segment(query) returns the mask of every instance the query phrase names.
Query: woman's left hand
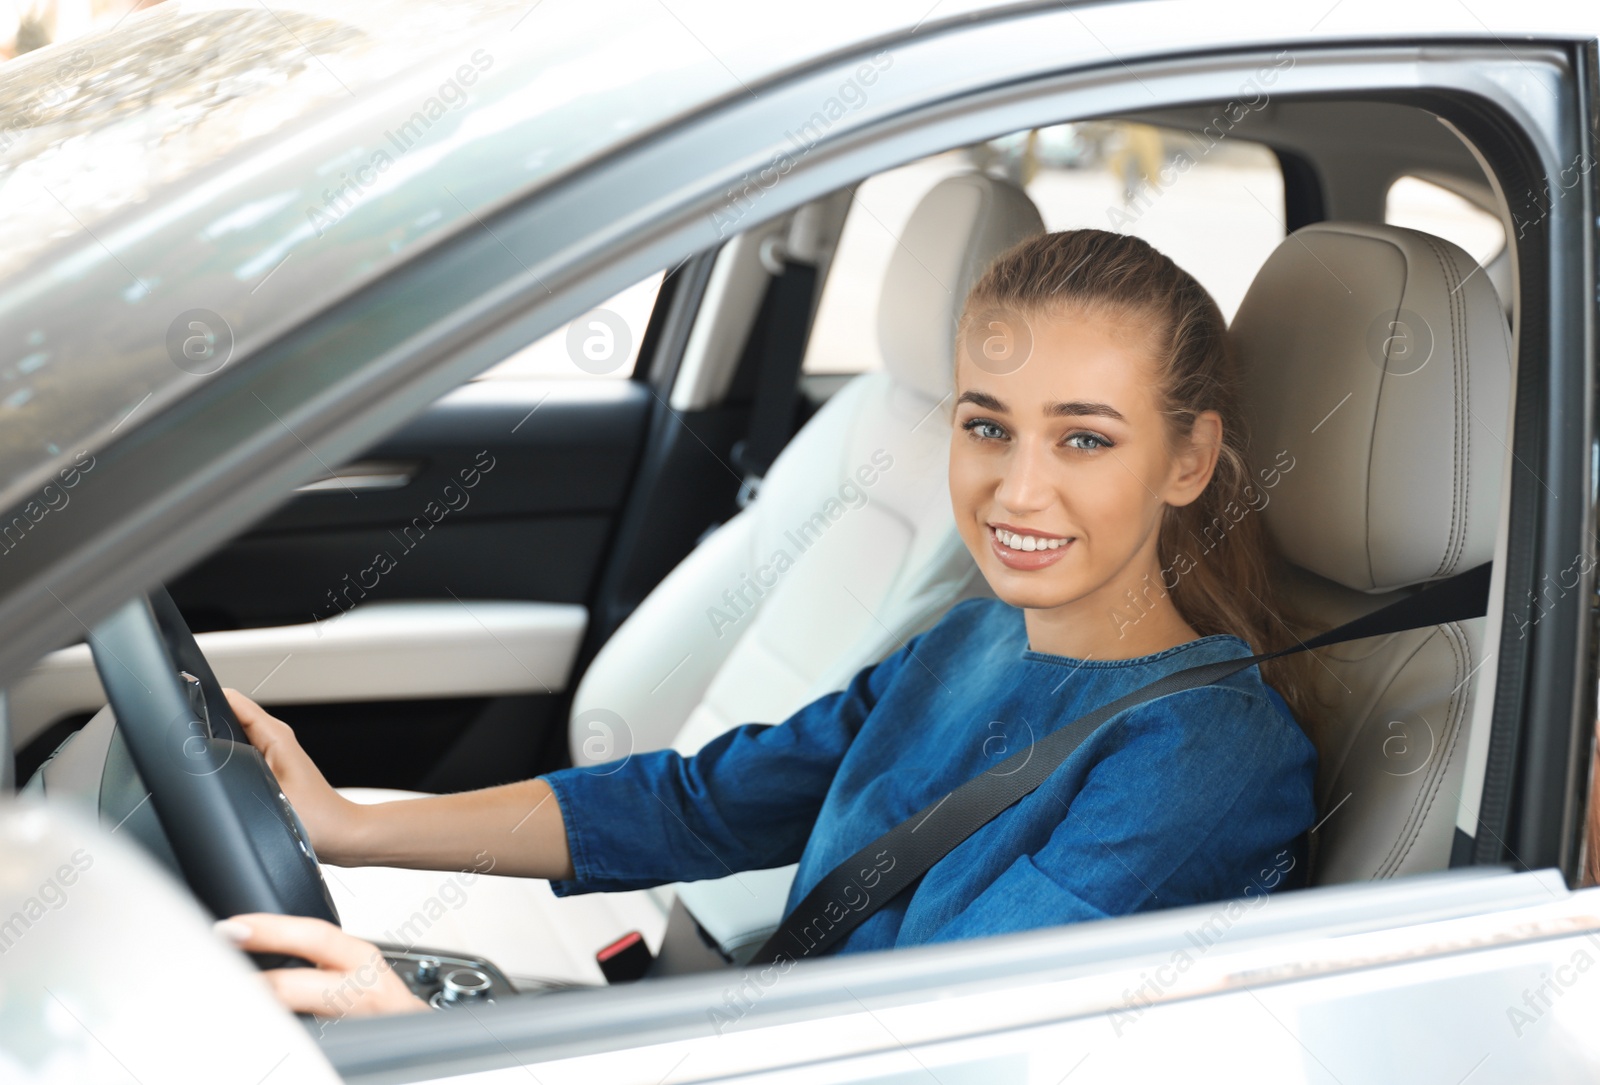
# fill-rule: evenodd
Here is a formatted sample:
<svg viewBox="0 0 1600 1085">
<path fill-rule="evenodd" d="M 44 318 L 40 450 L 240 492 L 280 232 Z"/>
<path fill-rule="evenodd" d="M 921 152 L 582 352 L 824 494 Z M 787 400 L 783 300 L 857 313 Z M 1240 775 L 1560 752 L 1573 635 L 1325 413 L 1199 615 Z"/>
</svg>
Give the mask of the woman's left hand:
<svg viewBox="0 0 1600 1085">
<path fill-rule="evenodd" d="M 281 968 L 262 973 L 280 1001 L 293 1011 L 326 1017 L 363 1016 L 429 1010 L 392 969 L 378 948 L 321 919 L 252 912 L 217 922 L 216 930 L 244 951 L 292 955 L 310 961 L 315 968 Z"/>
</svg>

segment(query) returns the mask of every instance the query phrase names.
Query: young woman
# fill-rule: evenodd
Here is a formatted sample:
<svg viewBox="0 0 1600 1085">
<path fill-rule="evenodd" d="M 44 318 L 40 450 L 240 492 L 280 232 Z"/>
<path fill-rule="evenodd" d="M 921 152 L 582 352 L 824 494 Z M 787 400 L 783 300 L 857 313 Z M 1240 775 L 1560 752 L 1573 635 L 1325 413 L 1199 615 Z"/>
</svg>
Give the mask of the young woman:
<svg viewBox="0 0 1600 1085">
<path fill-rule="evenodd" d="M 898 651 L 776 725 L 743 724 L 688 757 L 660 750 L 596 772 L 577 768 L 485 790 L 363 807 L 339 797 L 296 743 L 290 728 L 232 689 L 229 702 L 296 807 L 326 863 L 462 870 L 490 853 L 497 873 L 549 878 L 556 894 L 643 887 L 799 862 L 789 907 L 855 850 L 1036 738 L 1172 671 L 1282 646 L 1294 636 L 1279 618 L 1258 511 L 1276 477 L 1251 478 L 1223 317 L 1195 279 L 1139 238 L 1082 229 L 1035 236 L 1001 255 L 969 293 L 958 335 L 948 484 L 957 528 L 997 599 L 964 601 Z M 1300 725 L 1312 712 L 1303 654 L 1138 706 L 1099 728 L 1037 790 L 993 819 L 847 937 L 839 953 L 938 942 L 1266 892 L 1303 879 L 1316 753 Z M 267 973 L 282 999 L 297 1010 L 325 1014 L 330 989 L 359 990 L 353 1013 L 422 1008 L 368 945 L 320 921 L 250 914 L 220 925 L 247 949 L 296 953 L 320 967 Z M 378 978 L 353 985 L 358 969 Z"/>
</svg>

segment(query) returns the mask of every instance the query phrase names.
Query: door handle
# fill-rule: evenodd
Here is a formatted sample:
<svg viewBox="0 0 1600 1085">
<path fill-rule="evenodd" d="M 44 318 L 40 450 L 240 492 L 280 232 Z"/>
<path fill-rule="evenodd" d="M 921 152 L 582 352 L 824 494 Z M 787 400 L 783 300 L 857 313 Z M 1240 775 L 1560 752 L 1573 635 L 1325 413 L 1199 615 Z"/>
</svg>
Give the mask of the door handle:
<svg viewBox="0 0 1600 1085">
<path fill-rule="evenodd" d="M 296 488 L 295 493 L 390 490 L 405 487 L 420 470 L 421 464 L 413 461 L 375 460 L 360 460 L 343 465 L 333 471 Z"/>
</svg>

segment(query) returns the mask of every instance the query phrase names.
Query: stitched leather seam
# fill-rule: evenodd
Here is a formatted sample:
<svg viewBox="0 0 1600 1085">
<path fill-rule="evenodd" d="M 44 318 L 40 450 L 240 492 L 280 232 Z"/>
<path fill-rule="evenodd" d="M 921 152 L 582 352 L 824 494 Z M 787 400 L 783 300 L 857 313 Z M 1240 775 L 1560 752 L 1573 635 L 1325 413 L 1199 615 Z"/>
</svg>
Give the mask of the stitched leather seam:
<svg viewBox="0 0 1600 1085">
<path fill-rule="evenodd" d="M 1424 778 L 1428 782 L 1418 789 L 1411 809 L 1394 843 L 1375 877 L 1389 877 L 1398 869 L 1415 840 L 1438 785 L 1443 769 L 1442 761 Z M 1454 674 L 1458 685 L 1461 679 L 1461 658 L 1456 645 L 1444 626 L 1438 626 L 1437 630 L 1455 657 Z M 1442 752 L 1452 717 L 1455 698 L 1453 694 L 1446 706 L 1443 729 L 1438 739 L 1439 745 L 1435 752 Z M 1401 854 L 1395 854 L 1398 848 Z"/>
<path fill-rule="evenodd" d="M 1393 687 L 1395 682 L 1417 658 L 1432 638 L 1431 634 L 1422 638 L 1399 666 L 1394 670 L 1393 675 L 1383 689 L 1374 699 L 1373 703 L 1375 707 L 1381 706 Z M 1389 851 L 1368 876 L 1369 880 L 1383 876 L 1383 871 L 1392 861 L 1395 849 L 1400 845 L 1398 838 Z"/>
<path fill-rule="evenodd" d="M 1447 706 L 1446 723 L 1449 742 L 1436 771 L 1432 775 L 1431 786 L 1425 790 L 1426 800 L 1421 817 L 1415 820 L 1404 849 L 1391 868 L 1389 877 L 1401 867 L 1421 834 L 1421 828 L 1432 810 L 1459 743 L 1467 696 L 1456 696 L 1465 690 L 1466 683 L 1463 669 L 1470 660 L 1470 655 L 1463 652 L 1462 644 L 1465 639 L 1458 622 L 1439 627 L 1456 658 L 1457 684 Z"/>
<path fill-rule="evenodd" d="M 1433 575 L 1441 576 L 1458 563 L 1465 539 L 1466 502 L 1465 498 L 1467 466 L 1470 462 L 1469 429 L 1461 417 L 1468 404 L 1465 397 L 1468 390 L 1463 386 L 1467 364 L 1469 360 L 1465 326 L 1464 299 L 1458 296 L 1462 282 L 1455 266 L 1432 237 L 1424 235 L 1423 239 L 1436 260 L 1445 284 L 1450 287 L 1447 298 L 1450 325 L 1452 377 L 1454 431 L 1453 456 L 1455 469 L 1451 482 L 1452 503 L 1450 532 L 1440 562 Z"/>
</svg>

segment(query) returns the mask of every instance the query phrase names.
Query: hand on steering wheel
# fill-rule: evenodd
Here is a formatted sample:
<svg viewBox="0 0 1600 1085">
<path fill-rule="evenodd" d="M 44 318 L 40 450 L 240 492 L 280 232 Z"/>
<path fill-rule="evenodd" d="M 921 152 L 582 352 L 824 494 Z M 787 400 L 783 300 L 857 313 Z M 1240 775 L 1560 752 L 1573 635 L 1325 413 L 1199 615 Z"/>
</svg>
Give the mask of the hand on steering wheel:
<svg viewBox="0 0 1600 1085">
<path fill-rule="evenodd" d="M 356 838 L 364 807 L 339 795 L 299 744 L 289 725 L 271 715 L 249 697 L 235 689 L 223 688 L 223 694 L 250 743 L 262 754 L 281 788 L 306 828 L 313 847 L 322 861 L 339 866 L 362 865 Z"/>
<path fill-rule="evenodd" d="M 310 961 L 314 968 L 276 968 L 261 973 L 278 999 L 292 1011 L 333 1018 L 424 1011 L 430 1007 L 410 991 L 404 980 L 394 972 L 377 947 L 319 919 L 252 912 L 217 922 L 216 930 L 247 952 L 280 953 Z"/>
<path fill-rule="evenodd" d="M 145 789 L 180 871 L 201 904 L 217 916 L 263 912 L 321 918 L 337 925 L 338 912 L 324 881 L 307 831 L 260 750 L 247 742 L 216 677 L 177 606 L 162 588 L 124 604 L 90 630 L 89 647 L 115 719 L 115 734 L 124 740 L 131 763 L 126 782 Z"/>
</svg>

